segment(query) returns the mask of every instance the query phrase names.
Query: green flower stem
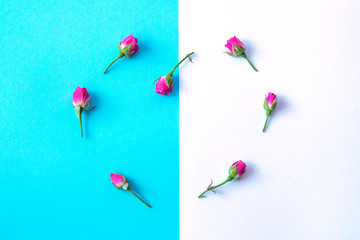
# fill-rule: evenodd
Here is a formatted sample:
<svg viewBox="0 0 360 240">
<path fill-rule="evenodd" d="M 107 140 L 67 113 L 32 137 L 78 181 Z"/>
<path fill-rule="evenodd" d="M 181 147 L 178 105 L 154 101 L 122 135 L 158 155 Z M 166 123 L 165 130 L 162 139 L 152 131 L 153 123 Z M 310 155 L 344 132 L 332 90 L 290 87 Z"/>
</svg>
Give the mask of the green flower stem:
<svg viewBox="0 0 360 240">
<path fill-rule="evenodd" d="M 258 70 L 256 69 L 248 58 L 246 54 L 244 53 L 242 54 L 241 54 L 248 62 L 255 71 L 258 72 Z"/>
<path fill-rule="evenodd" d="M 265 132 L 266 126 L 269 118 L 271 114 L 271 111 L 267 111 L 266 114 L 267 115 L 265 123 L 262 131 Z"/>
<path fill-rule="evenodd" d="M 147 206 L 150 208 L 152 207 L 144 201 L 138 196 L 129 188 L 127 190 L 129 191 L 142 202 Z"/>
<path fill-rule="evenodd" d="M 229 176 L 225 181 L 215 186 L 208 187 L 207 190 L 206 190 L 197 197 L 200 198 L 207 192 L 219 187 L 232 180 L 233 180 L 233 177 Z"/>
<path fill-rule="evenodd" d="M 107 67 L 103 73 L 105 74 L 110 66 L 116 61 L 122 57 L 123 56 L 119 54 L 119 56 L 111 62 L 109 66 Z"/>
<path fill-rule="evenodd" d="M 195 53 L 193 52 L 188 54 L 176 65 L 175 66 L 169 73 L 168 75 L 171 76 L 173 75 L 173 73 L 175 70 L 182 62 L 193 54 Z"/>
<path fill-rule="evenodd" d="M 79 117 L 80 123 L 81 135 L 81 139 L 83 137 L 82 122 L 82 117 L 81 117 L 83 109 L 84 108 L 80 107 L 80 112 Z"/>
</svg>

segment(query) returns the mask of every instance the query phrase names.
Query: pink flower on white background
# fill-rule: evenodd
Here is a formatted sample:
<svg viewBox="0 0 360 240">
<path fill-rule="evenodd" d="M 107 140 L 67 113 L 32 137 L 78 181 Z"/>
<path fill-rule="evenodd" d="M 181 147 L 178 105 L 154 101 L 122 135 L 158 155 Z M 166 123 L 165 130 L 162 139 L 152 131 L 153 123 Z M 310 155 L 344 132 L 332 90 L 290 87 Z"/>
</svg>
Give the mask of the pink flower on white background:
<svg viewBox="0 0 360 240">
<path fill-rule="evenodd" d="M 130 192 L 137 198 L 147 206 L 150 208 L 152 207 L 143 200 L 136 194 L 131 190 L 127 181 L 125 177 L 121 175 L 117 172 L 115 173 L 111 173 L 110 176 L 111 180 L 110 181 L 117 189 L 121 190 L 125 190 Z"/>
<path fill-rule="evenodd" d="M 238 180 L 244 173 L 246 169 L 246 164 L 240 160 L 238 161 L 233 163 L 229 169 L 229 175 L 233 177 L 233 179 Z"/>
<path fill-rule="evenodd" d="M 190 56 L 195 52 L 193 52 L 188 54 L 180 61 L 180 62 L 176 64 L 174 68 L 166 75 L 164 75 L 154 81 L 153 83 L 157 82 L 156 87 L 156 93 L 163 95 L 167 94 L 168 96 L 171 92 L 172 94 L 173 84 L 173 77 L 172 77 L 175 70 L 185 59 L 189 58 L 190 62 L 191 60 Z"/>
<path fill-rule="evenodd" d="M 269 92 L 265 99 L 266 99 L 267 108 L 271 110 L 275 109 L 276 105 L 276 101 L 277 97 L 274 93 Z"/>
<path fill-rule="evenodd" d="M 217 193 L 213 190 L 223 185 L 228 182 L 229 182 L 233 180 L 237 180 L 241 178 L 245 172 L 246 170 L 246 164 L 242 161 L 240 160 L 235 162 L 230 166 L 229 171 L 229 175 L 225 181 L 217 185 L 213 186 L 212 185 L 212 181 L 205 191 L 198 196 L 199 198 L 203 197 L 203 195 L 209 191 L 211 191 L 215 193 Z"/>
<path fill-rule="evenodd" d="M 228 48 L 230 52 L 228 54 L 236 57 L 241 56 L 241 55 L 245 50 L 245 45 L 235 36 L 227 40 L 227 44 L 224 46 Z"/>
<path fill-rule="evenodd" d="M 139 50 L 139 46 L 137 44 L 138 39 L 136 38 L 131 34 L 119 43 L 118 47 L 119 51 L 119 54 L 117 58 L 113 60 L 105 70 L 104 73 L 105 74 L 110 66 L 116 61 L 124 56 L 127 58 L 129 58 Z"/>
<path fill-rule="evenodd" d="M 265 131 L 268 121 L 269 118 L 272 112 L 276 107 L 277 103 L 277 97 L 274 93 L 270 92 L 265 96 L 265 98 L 263 106 L 266 111 L 266 120 L 263 128 L 263 132 Z"/>
<path fill-rule="evenodd" d="M 231 38 L 230 38 L 225 45 L 226 48 L 228 48 L 229 52 L 226 53 L 230 55 L 230 56 L 237 57 L 242 56 L 240 57 L 244 57 L 255 71 L 257 72 L 258 70 L 256 69 L 248 58 L 245 52 L 245 45 L 235 36 Z"/>
</svg>

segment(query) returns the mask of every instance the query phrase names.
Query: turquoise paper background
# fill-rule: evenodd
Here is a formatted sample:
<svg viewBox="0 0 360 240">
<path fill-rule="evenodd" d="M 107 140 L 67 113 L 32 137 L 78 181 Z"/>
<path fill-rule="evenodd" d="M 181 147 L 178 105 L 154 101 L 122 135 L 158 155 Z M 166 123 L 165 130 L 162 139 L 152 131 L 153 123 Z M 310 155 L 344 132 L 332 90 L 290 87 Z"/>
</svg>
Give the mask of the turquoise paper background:
<svg viewBox="0 0 360 240">
<path fill-rule="evenodd" d="M 169 72 L 178 60 L 178 10 L 177 1 L 158 0 L 150 1 L 1 1 L 0 21 L 0 137 L 0 239 L 179 239 L 179 195 L 178 74 L 175 75 L 175 96 L 161 96 L 155 93 L 154 79 Z M 95 111 L 83 114 L 84 139 L 80 138 L 79 122 L 75 114 L 71 99 L 76 86 L 86 87 L 91 95 L 90 105 L 96 105 Z M 139 39 L 140 52 L 129 59 L 122 58 L 112 66 L 106 76 L 102 73 L 108 65 L 118 54 L 117 46 L 121 38 L 132 34 Z M 109 183 L 109 174 L 116 170 L 126 175 L 133 189 L 154 207 L 149 209 L 128 192 L 118 190 Z"/>
</svg>

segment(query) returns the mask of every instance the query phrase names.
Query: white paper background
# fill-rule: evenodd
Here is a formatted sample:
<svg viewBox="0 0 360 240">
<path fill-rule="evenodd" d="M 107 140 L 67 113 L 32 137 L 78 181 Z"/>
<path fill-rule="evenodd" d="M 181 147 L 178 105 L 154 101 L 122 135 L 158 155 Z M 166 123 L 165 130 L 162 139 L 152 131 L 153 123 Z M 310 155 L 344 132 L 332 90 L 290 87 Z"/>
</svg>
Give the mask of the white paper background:
<svg viewBox="0 0 360 240">
<path fill-rule="evenodd" d="M 359 175 L 360 165 L 360 90 L 360 0 L 334 1 L 314 0 L 292 1 L 281 0 L 231 1 L 201 1 L 179 0 L 179 17 L 180 59 L 188 52 L 195 51 L 194 62 L 182 64 L 180 79 L 180 240 L 217 239 L 360 239 L 360 179 Z M 228 168 L 233 162 L 240 159 L 248 163 L 248 170 L 242 180 L 229 183 L 218 189 L 217 194 L 210 193 L 203 199 L 196 198 L 208 185 L 212 177 L 215 184 L 226 179 Z M 224 53 L 226 40 L 235 35 L 240 38 L 247 47 L 246 53 L 258 69 L 257 74 L 244 59 L 231 57 Z M 265 94 L 270 91 L 278 95 L 278 105 L 270 120 L 266 133 L 261 132 L 266 116 L 262 106 Z"/>
</svg>

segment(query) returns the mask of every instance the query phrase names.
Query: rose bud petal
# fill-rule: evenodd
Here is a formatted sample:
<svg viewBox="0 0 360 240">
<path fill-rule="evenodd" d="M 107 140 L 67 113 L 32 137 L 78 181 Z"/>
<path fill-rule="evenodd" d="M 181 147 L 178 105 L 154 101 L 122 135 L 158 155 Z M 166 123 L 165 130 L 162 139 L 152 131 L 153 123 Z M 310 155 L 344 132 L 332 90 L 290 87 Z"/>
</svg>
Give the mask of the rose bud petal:
<svg viewBox="0 0 360 240">
<path fill-rule="evenodd" d="M 77 87 L 73 95 L 72 103 L 74 107 L 79 106 L 83 108 L 87 108 L 89 103 L 90 96 L 86 88 L 83 88 Z"/>
<path fill-rule="evenodd" d="M 127 182 L 127 181 L 125 177 L 119 174 L 117 174 L 111 173 L 110 175 L 111 181 L 112 179 L 111 183 L 116 187 L 119 189 L 122 189 L 123 187 Z"/>
<path fill-rule="evenodd" d="M 232 179 L 238 180 L 244 173 L 246 169 L 246 164 L 240 160 L 238 161 L 233 163 L 229 169 L 229 175 L 234 178 Z"/>
<path fill-rule="evenodd" d="M 172 91 L 173 85 L 173 80 L 171 76 L 166 75 L 161 77 L 160 77 L 157 82 L 156 87 L 156 91 L 157 93 L 162 95 L 167 94 L 169 95 Z"/>
</svg>

